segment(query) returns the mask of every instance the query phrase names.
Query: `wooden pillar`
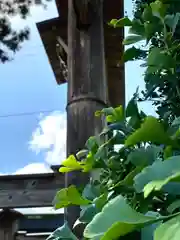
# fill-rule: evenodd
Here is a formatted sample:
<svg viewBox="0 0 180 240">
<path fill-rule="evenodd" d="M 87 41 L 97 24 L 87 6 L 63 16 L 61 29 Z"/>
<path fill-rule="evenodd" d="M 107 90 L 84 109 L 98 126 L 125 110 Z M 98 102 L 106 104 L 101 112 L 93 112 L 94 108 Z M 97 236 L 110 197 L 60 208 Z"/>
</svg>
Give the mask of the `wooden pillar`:
<svg viewBox="0 0 180 240">
<path fill-rule="evenodd" d="M 0 212 L 0 240 L 15 240 L 15 236 L 18 230 L 18 219 L 23 216 L 22 214 L 13 210 L 6 209 L 8 210 L 2 210 L 4 211 Z"/>
<path fill-rule="evenodd" d="M 93 13 L 88 10 L 88 16 L 92 15 L 89 20 L 89 27 L 81 28 L 81 23 L 77 20 L 77 9 L 74 8 L 74 2 L 78 3 L 80 10 L 82 0 L 68 0 L 68 75 L 68 93 L 67 116 L 67 155 L 75 153 L 85 147 L 85 143 L 90 136 L 98 134 L 102 129 L 102 120 L 94 115 L 95 111 L 99 110 L 105 107 L 107 102 L 107 87 L 105 69 L 104 46 L 103 20 L 102 1 L 100 0 L 94 0 L 89 2 L 93 2 Z M 77 173 L 73 172 L 66 175 L 66 186 L 73 184 L 79 185 L 88 182 L 87 174 Z M 75 207 L 71 207 L 66 210 L 66 218 L 68 221 L 71 227 L 79 215 L 79 208 Z M 84 15 L 82 6 L 81 14 Z"/>
</svg>

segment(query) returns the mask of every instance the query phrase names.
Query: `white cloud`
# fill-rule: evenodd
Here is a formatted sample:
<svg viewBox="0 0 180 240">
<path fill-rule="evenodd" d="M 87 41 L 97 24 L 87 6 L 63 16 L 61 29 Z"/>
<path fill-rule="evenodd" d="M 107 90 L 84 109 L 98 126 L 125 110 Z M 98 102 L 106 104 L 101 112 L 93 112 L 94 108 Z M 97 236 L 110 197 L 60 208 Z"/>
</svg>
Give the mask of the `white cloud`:
<svg viewBox="0 0 180 240">
<path fill-rule="evenodd" d="M 45 117 L 40 120 L 39 125 L 32 135 L 32 139 L 30 142 L 30 148 L 38 154 L 41 150 L 45 152 L 45 159 L 46 163 L 53 165 L 54 164 L 60 164 L 61 161 L 65 159 L 66 155 L 66 114 L 64 113 L 58 112 L 54 112 L 50 115 Z"/>
<path fill-rule="evenodd" d="M 17 175 L 24 174 L 30 174 L 43 173 L 47 173 L 52 172 L 51 168 L 43 163 L 33 163 L 29 164 L 26 166 L 17 170 L 14 174 L 19 174 Z"/>
</svg>

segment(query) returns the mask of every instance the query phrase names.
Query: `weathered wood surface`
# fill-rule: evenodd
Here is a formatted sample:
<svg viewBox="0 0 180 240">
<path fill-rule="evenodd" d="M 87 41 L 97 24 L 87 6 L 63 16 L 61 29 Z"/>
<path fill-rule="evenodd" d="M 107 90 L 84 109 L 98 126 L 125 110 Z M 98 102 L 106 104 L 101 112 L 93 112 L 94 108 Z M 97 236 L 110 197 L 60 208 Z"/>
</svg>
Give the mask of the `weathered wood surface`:
<svg viewBox="0 0 180 240">
<path fill-rule="evenodd" d="M 76 24 L 76 14 L 74 9 L 73 0 L 68 1 L 69 6 L 68 21 L 68 45 L 69 49 L 68 60 L 68 94 L 67 117 L 67 155 L 76 153 L 80 149 L 84 148 L 85 143 L 90 136 L 98 134 L 102 129 L 102 119 L 95 117 L 95 112 L 105 107 L 107 102 L 107 88 L 105 67 L 104 50 L 103 20 L 102 13 L 102 4 L 98 1 L 96 7 L 97 14 L 90 25 L 89 29 L 79 29 L 80 26 Z M 66 185 L 74 184 L 78 185 L 87 183 L 88 174 L 76 173 L 75 172 L 66 175 Z M 79 209 L 76 207 L 67 208 L 67 220 L 71 226 L 77 218 L 79 214 Z"/>
<path fill-rule="evenodd" d="M 0 208 L 14 208 L 35 207 L 41 207 L 52 206 L 52 202 L 57 191 L 58 190 L 64 187 L 64 175 L 52 173 L 47 174 L 42 174 L 22 175 L 18 175 L 0 176 Z"/>
<path fill-rule="evenodd" d="M 105 52 L 106 68 L 108 84 L 109 103 L 113 106 L 116 106 L 120 104 L 124 104 L 125 100 L 125 75 L 124 64 L 119 64 L 123 51 L 122 41 L 124 37 L 124 29 L 115 29 L 107 25 L 109 21 L 114 18 L 119 18 L 123 17 L 124 11 L 124 0 L 113 0 L 113 2 L 109 0 L 103 0 L 103 14 L 104 30 Z M 67 27 L 68 5 L 68 0 L 56 0 L 57 9 L 59 13 L 59 22 L 61 22 L 57 31 L 52 31 L 51 29 L 58 26 L 54 21 L 53 19 L 46 21 L 37 24 L 39 32 L 52 67 L 58 84 L 65 83 L 64 79 L 60 76 L 59 65 L 59 61 L 56 55 L 56 50 L 54 42 L 57 36 L 60 35 L 67 43 Z M 98 48 L 94 56 L 95 59 L 99 52 Z M 62 24 L 64 21 L 64 27 Z"/>
<path fill-rule="evenodd" d="M 23 215 L 13 210 L 5 210 L 0 212 L 0 240 L 14 240 L 16 233 L 18 229 L 18 221 L 22 216 Z"/>
<path fill-rule="evenodd" d="M 124 48 L 122 42 L 124 38 L 124 28 L 117 28 L 115 29 L 111 27 L 107 24 L 111 19 L 122 18 L 124 14 L 124 0 L 114 0 L 112 1 L 108 0 L 104 0 L 104 4 L 103 8 L 104 12 L 104 28 L 105 50 L 105 54 L 107 74 L 108 84 L 108 88 L 109 102 L 111 106 L 115 107 L 121 104 L 125 106 L 125 68 L 124 64 L 121 60 L 123 55 L 123 52 Z"/>
</svg>

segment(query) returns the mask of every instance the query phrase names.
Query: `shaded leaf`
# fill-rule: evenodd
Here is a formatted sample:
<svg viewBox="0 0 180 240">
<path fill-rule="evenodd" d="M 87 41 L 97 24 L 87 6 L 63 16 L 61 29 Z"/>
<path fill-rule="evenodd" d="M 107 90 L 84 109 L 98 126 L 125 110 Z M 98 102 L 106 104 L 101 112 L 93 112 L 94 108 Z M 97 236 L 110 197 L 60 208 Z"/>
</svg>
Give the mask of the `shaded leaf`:
<svg viewBox="0 0 180 240">
<path fill-rule="evenodd" d="M 146 166 L 152 164 L 157 158 L 159 154 L 162 150 L 162 148 L 155 146 L 151 145 L 146 148 L 139 148 L 134 150 L 129 154 L 127 159 L 127 163 L 130 162 L 136 166 Z"/>
<path fill-rule="evenodd" d="M 147 184 L 153 181 L 161 180 L 165 180 L 165 179 L 170 177 L 175 174 L 180 172 L 180 156 L 174 156 L 165 161 L 157 161 L 152 164 L 152 165 L 147 167 L 142 170 L 142 172 L 137 175 L 134 179 L 134 186 L 137 192 L 141 192 Z"/>
<path fill-rule="evenodd" d="M 130 117 L 139 115 L 138 106 L 137 107 L 137 102 L 133 97 L 128 103 L 126 110 L 126 117 Z"/>
<path fill-rule="evenodd" d="M 70 187 L 62 189 L 59 191 L 57 193 L 53 202 L 55 209 L 58 209 L 69 206 L 70 205 L 87 205 L 91 203 L 91 201 L 82 197 L 75 186 L 73 185 L 70 186 Z"/>
<path fill-rule="evenodd" d="M 123 41 L 124 46 L 125 45 L 129 45 L 134 44 L 140 41 L 145 40 L 145 37 L 144 36 L 136 35 L 131 35 L 127 36 Z"/>
<path fill-rule="evenodd" d="M 87 207 L 82 209 L 80 213 L 79 222 L 85 223 L 89 223 L 98 212 L 96 206 L 93 204 L 92 204 L 88 206 Z"/>
<path fill-rule="evenodd" d="M 142 166 L 137 166 L 135 169 L 128 173 L 124 179 L 119 182 L 113 187 L 112 188 L 112 189 L 116 188 L 120 186 L 132 186 L 134 183 L 134 178 L 137 174 L 141 172 L 144 167 Z"/>
<path fill-rule="evenodd" d="M 163 1 L 157 0 L 156 1 L 151 3 L 150 5 L 152 10 L 152 14 L 157 17 L 162 19 L 163 18 L 165 17 L 166 9 L 166 5 L 165 5 L 161 2 Z"/>
<path fill-rule="evenodd" d="M 147 63 L 150 68 L 155 69 L 152 71 L 155 71 L 161 69 L 169 69 L 175 66 L 175 60 L 172 56 L 167 54 L 166 52 L 162 52 L 161 48 L 153 47 L 150 52 L 148 56 L 148 58 Z"/>
<path fill-rule="evenodd" d="M 143 57 L 146 53 L 147 52 L 140 49 L 136 48 L 134 46 L 130 48 L 129 48 L 124 52 L 122 60 L 125 62 L 133 60 L 141 59 L 139 58 Z"/>
<path fill-rule="evenodd" d="M 165 23 L 172 29 L 172 33 L 173 35 L 175 31 L 179 21 L 180 17 L 180 13 L 175 13 L 177 14 L 170 15 L 166 15 L 164 21 L 165 19 Z"/>
<path fill-rule="evenodd" d="M 69 240 L 67 239 L 72 240 L 78 240 L 78 238 L 73 234 L 71 230 L 68 226 L 66 222 L 65 224 L 57 229 L 52 233 L 50 235 L 47 239 L 48 240 L 57 240 L 64 239 L 62 240 L 66 239 Z"/>
<path fill-rule="evenodd" d="M 162 180 L 158 180 L 152 181 L 145 186 L 144 189 L 144 196 L 145 198 L 149 196 L 149 194 L 153 191 L 159 191 L 161 190 L 163 186 L 172 181 L 179 181 L 180 179 L 180 172 L 179 172 L 177 173 L 176 173 Z"/>
<path fill-rule="evenodd" d="M 180 209 L 180 199 L 179 199 L 175 201 L 168 206 L 167 210 L 171 215 L 177 208 Z"/>
</svg>

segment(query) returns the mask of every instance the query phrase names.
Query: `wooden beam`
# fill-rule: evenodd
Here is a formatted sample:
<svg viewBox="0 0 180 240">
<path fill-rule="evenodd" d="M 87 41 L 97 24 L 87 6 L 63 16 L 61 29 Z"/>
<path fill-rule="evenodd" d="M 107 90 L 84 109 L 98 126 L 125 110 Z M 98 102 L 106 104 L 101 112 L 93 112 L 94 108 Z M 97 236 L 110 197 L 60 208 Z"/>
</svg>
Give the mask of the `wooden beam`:
<svg viewBox="0 0 180 240">
<path fill-rule="evenodd" d="M 14 208 L 37 207 L 41 207 L 52 206 L 52 202 L 56 193 L 59 189 L 64 187 L 64 175 L 59 174 L 55 173 L 49 173 L 47 174 L 43 174 L 21 175 L 8 175 L 0 176 L 0 208 Z"/>
</svg>

